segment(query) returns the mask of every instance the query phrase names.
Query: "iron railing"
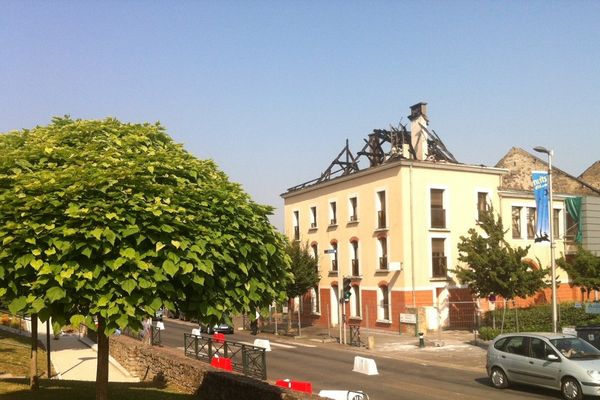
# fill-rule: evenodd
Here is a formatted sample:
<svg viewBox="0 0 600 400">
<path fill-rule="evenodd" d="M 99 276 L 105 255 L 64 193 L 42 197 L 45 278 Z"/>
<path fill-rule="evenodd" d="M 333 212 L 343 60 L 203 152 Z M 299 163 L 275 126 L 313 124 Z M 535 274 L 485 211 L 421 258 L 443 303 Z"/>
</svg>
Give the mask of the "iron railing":
<svg viewBox="0 0 600 400">
<path fill-rule="evenodd" d="M 362 343 L 360 333 L 360 325 L 349 324 L 350 332 L 350 345 L 358 347 L 362 346 Z"/>
<path fill-rule="evenodd" d="M 294 239 L 295 241 L 299 241 L 300 239 L 300 233 L 299 226 L 294 226 Z"/>
<path fill-rule="evenodd" d="M 381 210 L 379 211 L 378 212 L 378 229 L 383 229 L 387 227 L 386 215 L 385 211 Z"/>
<path fill-rule="evenodd" d="M 435 278 L 447 278 L 447 257 L 445 256 L 433 256 L 432 259 L 432 277 Z"/>
<path fill-rule="evenodd" d="M 388 265 L 387 258 L 386 256 L 381 256 L 383 257 L 379 257 L 379 269 L 382 270 L 386 270 L 388 269 Z"/>
<path fill-rule="evenodd" d="M 221 357 L 230 358 L 233 370 L 241 373 L 247 376 L 263 380 L 267 380 L 266 359 L 266 353 L 264 348 L 249 345 L 227 340 L 217 341 L 210 337 L 203 337 L 184 333 L 184 351 L 186 356 L 210 363 L 215 356 Z"/>
<path fill-rule="evenodd" d="M 445 209 L 441 208 L 436 208 L 432 207 L 431 210 L 431 227 L 434 228 L 446 228 L 446 220 Z"/>
<path fill-rule="evenodd" d="M 359 260 L 357 259 L 352 259 L 352 276 L 360 276 L 359 264 Z"/>
</svg>

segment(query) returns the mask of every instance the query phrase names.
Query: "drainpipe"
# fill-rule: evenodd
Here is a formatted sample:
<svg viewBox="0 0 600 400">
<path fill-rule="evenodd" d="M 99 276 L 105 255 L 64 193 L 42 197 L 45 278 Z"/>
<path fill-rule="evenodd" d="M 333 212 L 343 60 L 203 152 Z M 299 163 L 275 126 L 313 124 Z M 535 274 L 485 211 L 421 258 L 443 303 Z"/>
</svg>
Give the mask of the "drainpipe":
<svg viewBox="0 0 600 400">
<path fill-rule="evenodd" d="M 415 262 L 414 251 L 414 221 L 413 198 L 413 163 L 411 162 L 409 166 L 409 181 L 410 203 L 410 227 L 411 235 L 410 239 L 411 243 L 411 273 L 412 293 L 413 307 L 416 307 L 415 288 L 415 270 L 414 266 Z"/>
</svg>

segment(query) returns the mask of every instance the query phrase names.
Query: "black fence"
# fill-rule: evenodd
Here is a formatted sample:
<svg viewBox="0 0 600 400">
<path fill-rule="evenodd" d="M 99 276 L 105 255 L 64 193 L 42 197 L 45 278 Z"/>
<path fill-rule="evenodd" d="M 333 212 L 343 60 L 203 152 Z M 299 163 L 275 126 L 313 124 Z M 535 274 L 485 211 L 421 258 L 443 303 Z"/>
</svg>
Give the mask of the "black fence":
<svg viewBox="0 0 600 400">
<path fill-rule="evenodd" d="M 265 349 L 263 348 L 227 340 L 216 340 L 211 337 L 201 337 L 185 333 L 184 336 L 184 349 L 186 356 L 210 363 L 215 356 L 229 358 L 231 359 L 232 369 L 245 375 L 255 378 L 265 380 L 267 379 L 266 360 L 266 356 Z"/>
</svg>

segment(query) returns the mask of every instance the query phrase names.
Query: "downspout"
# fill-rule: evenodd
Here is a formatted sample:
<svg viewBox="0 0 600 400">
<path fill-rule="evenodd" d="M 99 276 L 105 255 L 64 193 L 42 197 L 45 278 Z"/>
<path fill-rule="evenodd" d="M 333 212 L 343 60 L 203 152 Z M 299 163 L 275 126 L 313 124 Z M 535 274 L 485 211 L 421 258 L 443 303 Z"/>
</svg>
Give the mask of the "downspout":
<svg viewBox="0 0 600 400">
<path fill-rule="evenodd" d="M 411 273 L 412 293 L 413 307 L 416 307 L 415 282 L 415 270 L 414 265 L 415 261 L 414 252 L 414 228 L 413 195 L 413 163 L 411 162 L 409 166 L 409 181 L 410 203 L 410 230 L 411 252 Z"/>
</svg>

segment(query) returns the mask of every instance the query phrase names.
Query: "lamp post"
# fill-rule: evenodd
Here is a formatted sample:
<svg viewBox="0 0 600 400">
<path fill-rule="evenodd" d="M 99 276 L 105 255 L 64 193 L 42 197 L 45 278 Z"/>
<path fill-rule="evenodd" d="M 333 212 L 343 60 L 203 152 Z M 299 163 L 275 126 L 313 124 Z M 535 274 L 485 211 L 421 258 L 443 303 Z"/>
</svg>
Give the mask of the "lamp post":
<svg viewBox="0 0 600 400">
<path fill-rule="evenodd" d="M 557 333 L 557 299 L 556 276 L 555 252 L 554 233 L 553 197 L 552 176 L 552 162 L 553 150 L 549 150 L 542 146 L 534 147 L 534 151 L 547 154 L 548 156 L 548 179 L 549 197 L 548 199 L 549 203 L 548 207 L 549 217 L 549 225 L 550 255 L 552 294 L 552 318 L 553 332 Z"/>
</svg>

